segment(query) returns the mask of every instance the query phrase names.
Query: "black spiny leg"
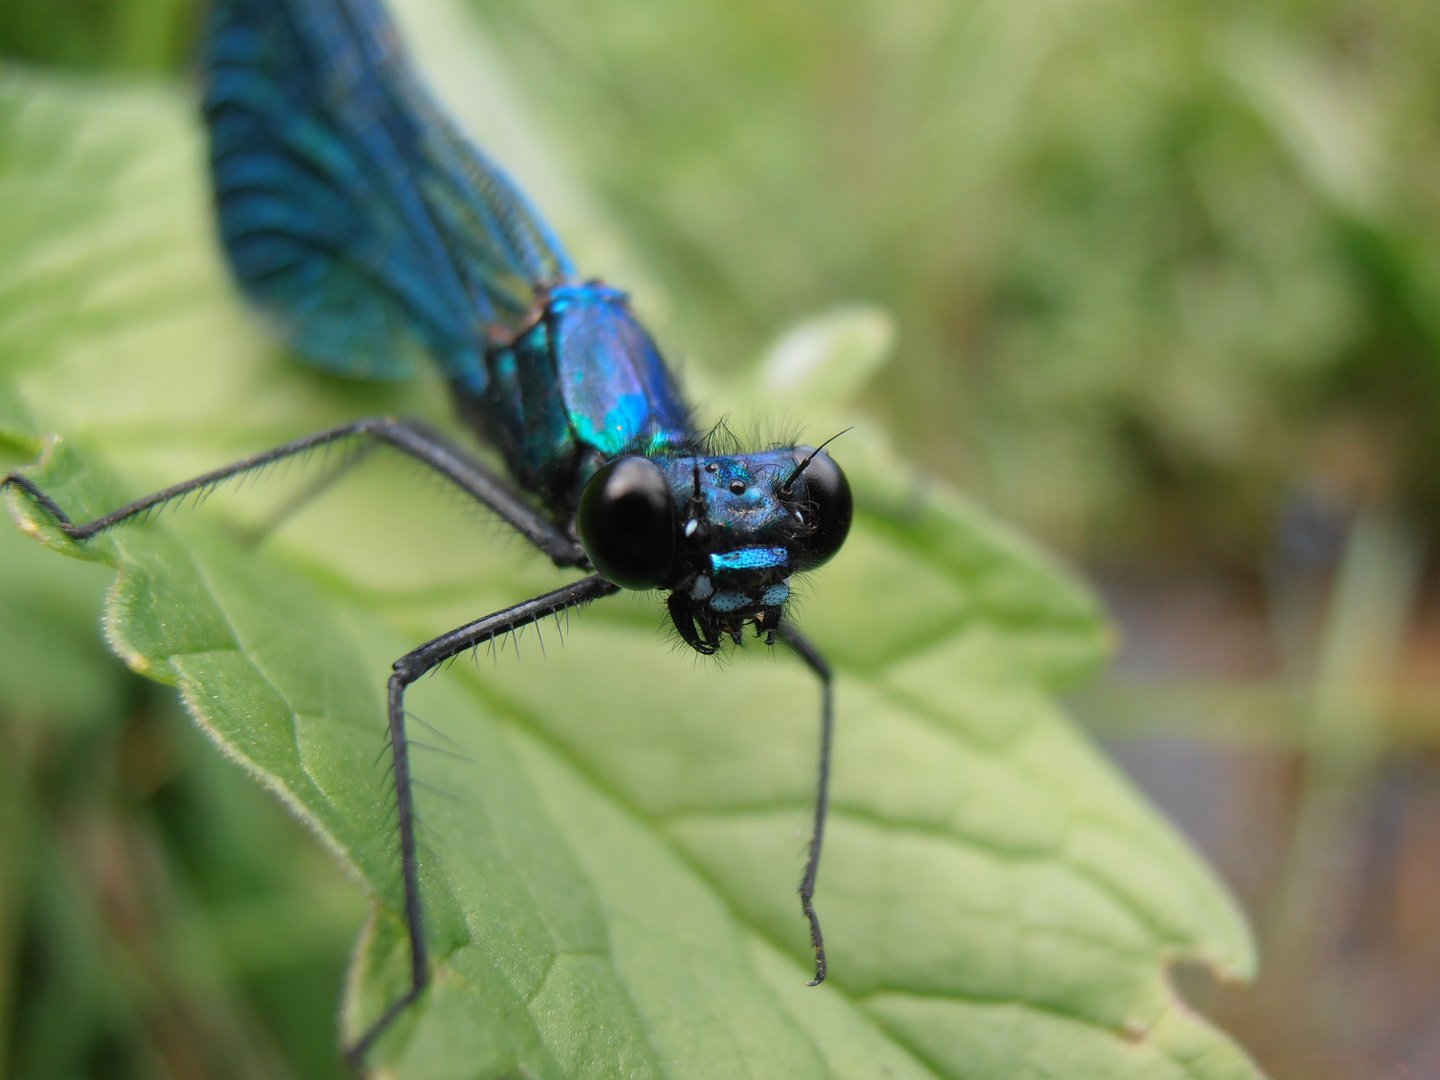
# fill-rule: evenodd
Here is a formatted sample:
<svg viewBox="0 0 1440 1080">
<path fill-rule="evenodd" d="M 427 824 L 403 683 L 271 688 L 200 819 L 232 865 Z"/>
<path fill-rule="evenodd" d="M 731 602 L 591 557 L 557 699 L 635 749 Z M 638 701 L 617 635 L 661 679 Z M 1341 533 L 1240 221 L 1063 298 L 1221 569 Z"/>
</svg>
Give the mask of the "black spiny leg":
<svg viewBox="0 0 1440 1080">
<path fill-rule="evenodd" d="M 307 436 L 166 488 L 88 522 L 75 523 L 40 487 L 21 473 L 11 473 L 0 480 L 0 490 L 12 485 L 26 491 L 53 517 L 63 532 L 79 542 L 192 493 L 204 492 L 224 482 L 285 459 L 353 439 L 365 438 L 387 445 L 423 463 L 490 508 L 558 566 L 587 566 L 583 548 L 536 510 L 478 460 L 421 424 L 381 417 L 365 419 Z"/>
<path fill-rule="evenodd" d="M 397 449 L 441 474 L 481 503 L 490 508 L 558 566 L 588 566 L 583 549 L 479 461 L 422 425 L 372 417 L 296 440 L 159 491 L 88 522 L 75 523 L 55 501 L 29 477 L 17 472 L 0 477 L 0 491 L 12 486 L 28 493 L 68 537 L 81 542 L 193 493 L 203 493 L 217 485 L 282 460 L 353 439 L 365 439 Z M 412 787 L 403 702 L 405 688 L 429 670 L 460 652 L 546 617 L 620 591 L 602 577 L 593 575 L 452 631 L 405 655 L 395 663 L 389 686 L 389 727 L 393 756 L 405 899 L 404 915 L 411 947 L 412 989 L 392 1004 L 344 1054 L 349 1065 L 363 1073 L 363 1056 L 400 1013 L 418 997 L 430 979 L 421 903 Z M 343 465 L 319 483 L 328 484 L 344 469 Z"/>
<path fill-rule="evenodd" d="M 241 530 L 241 544 L 246 547 L 255 547 L 262 543 L 289 519 L 332 488 L 367 459 L 379 443 L 363 443 L 354 453 L 347 453 L 337 465 L 326 465 L 325 470 L 279 506 L 275 508 L 260 522 Z"/>
<path fill-rule="evenodd" d="M 779 633 L 786 643 L 820 680 L 822 691 L 818 778 L 814 825 L 799 891 L 803 912 L 809 923 L 812 943 L 815 953 L 815 978 L 809 985 L 819 985 L 826 977 L 827 966 L 822 932 L 812 901 L 817 877 L 828 810 L 833 734 L 833 675 L 829 664 L 810 641 L 791 625 L 782 623 Z"/>
<path fill-rule="evenodd" d="M 344 1053 L 352 1068 L 360 1069 L 364 1055 L 397 1016 L 420 995 L 430 979 L 423 919 L 414 816 L 413 793 L 403 699 L 407 687 L 435 667 L 462 652 L 544 618 L 618 592 L 619 588 L 598 575 L 593 575 L 488 616 L 436 638 L 396 660 L 389 683 L 388 705 L 405 900 L 405 918 L 411 949 L 412 985 L 410 991 L 393 1003 Z"/>
</svg>

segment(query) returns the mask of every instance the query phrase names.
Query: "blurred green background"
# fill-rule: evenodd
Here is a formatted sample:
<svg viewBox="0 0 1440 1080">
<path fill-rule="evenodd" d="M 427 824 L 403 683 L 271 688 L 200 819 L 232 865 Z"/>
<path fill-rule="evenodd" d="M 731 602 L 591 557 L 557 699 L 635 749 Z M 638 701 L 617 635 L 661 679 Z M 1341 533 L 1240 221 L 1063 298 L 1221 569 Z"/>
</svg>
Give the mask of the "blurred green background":
<svg viewBox="0 0 1440 1080">
<path fill-rule="evenodd" d="M 1237 1035 L 1278 1077 L 1440 1076 L 1440 626 L 1425 545 L 1440 502 L 1440 8 L 1421 0 L 1122 3 L 1103 0 L 728 1 L 469 0 L 516 90 L 568 169 L 643 262 L 664 341 L 717 367 L 740 366 L 796 320 L 844 302 L 876 303 L 894 317 L 896 354 L 869 397 L 904 451 L 1085 567 L 1105 591 L 1127 636 L 1115 673 L 1076 702 L 1136 778 L 1212 858 L 1257 920 L 1265 968 L 1258 987 L 1240 991 L 1176 972 L 1192 1001 Z M 333 1067 L 331 1014 L 360 902 L 318 871 L 299 827 L 204 748 L 163 691 L 125 675 L 91 633 L 105 574 L 83 591 L 12 530 L 0 530 L 4 559 L 34 559 L 36 595 L 58 596 L 56 643 L 3 642 L 5 731 L 0 836 L 29 847 L 24 878 L 17 853 L 0 853 L 1 1056 L 13 1075 L 323 1075 Z M 0 56 L 157 79 L 186 77 L 199 12 L 190 0 L 6 0 L 0 7 Z M 159 1002 L 163 1028 L 136 1022 L 135 1001 Z M 59 1016 L 73 1027 L 59 1044 L 44 1028 Z"/>
</svg>

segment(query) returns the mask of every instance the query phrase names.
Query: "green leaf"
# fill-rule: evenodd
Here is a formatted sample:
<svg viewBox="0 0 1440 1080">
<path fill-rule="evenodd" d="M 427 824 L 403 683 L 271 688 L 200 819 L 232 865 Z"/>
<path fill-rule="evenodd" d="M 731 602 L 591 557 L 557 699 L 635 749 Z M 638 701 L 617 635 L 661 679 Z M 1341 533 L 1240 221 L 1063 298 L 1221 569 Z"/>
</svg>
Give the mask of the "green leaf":
<svg viewBox="0 0 1440 1080">
<path fill-rule="evenodd" d="M 806 936 L 795 895 L 813 793 L 818 688 L 792 656 L 751 646 L 719 665 L 674 648 L 653 595 L 619 597 L 460 663 L 413 689 L 424 902 L 435 967 L 434 985 L 376 1049 L 375 1060 L 397 1077 L 895 1077 L 1238 1078 L 1256 1075 L 1246 1055 L 1176 999 L 1165 965 L 1186 958 L 1242 979 L 1254 966 L 1249 938 L 1235 907 L 1204 866 L 1077 733 L 1050 696 L 1096 668 L 1110 641 L 1091 595 L 1024 542 L 896 459 L 864 420 L 837 451 L 855 481 L 858 520 L 846 550 L 812 581 L 798 617 L 839 670 L 834 807 L 817 900 L 830 943 L 831 979 L 809 990 Z M 115 567 L 105 623 L 112 647 L 134 670 L 176 686 L 199 726 L 320 834 L 375 899 L 345 1009 L 353 1033 L 405 987 L 407 959 L 385 763 L 383 688 L 390 661 L 430 635 L 559 583 L 563 577 L 405 463 L 376 455 L 257 549 L 238 539 L 301 482 L 300 472 L 217 494 L 205 512 L 175 511 L 77 547 L 14 490 L 10 507 L 23 527 L 56 549 Z M 367 412 L 415 412 L 444 424 L 447 407 L 436 379 L 403 388 L 346 384 L 294 366 L 235 300 L 212 241 L 199 139 L 189 99 L 166 89 L 79 82 L 11 70 L 0 82 L 0 401 L 23 401 L 38 430 L 59 432 L 31 474 L 76 518 L 283 439 Z M 843 318 L 806 368 L 822 388 L 834 362 L 856 386 L 869 363 Z M 8 445 L 34 445 L 18 406 L 0 409 Z M 742 416 L 757 403 L 721 386 L 719 402 Z"/>
</svg>

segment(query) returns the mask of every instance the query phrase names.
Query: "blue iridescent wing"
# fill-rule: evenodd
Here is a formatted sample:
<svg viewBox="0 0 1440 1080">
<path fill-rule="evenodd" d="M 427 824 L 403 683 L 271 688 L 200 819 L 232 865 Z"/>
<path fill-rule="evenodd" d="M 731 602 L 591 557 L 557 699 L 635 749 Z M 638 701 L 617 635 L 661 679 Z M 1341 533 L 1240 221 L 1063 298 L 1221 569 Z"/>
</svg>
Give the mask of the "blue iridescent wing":
<svg viewBox="0 0 1440 1080">
<path fill-rule="evenodd" d="M 536 286 L 568 280 L 575 272 L 560 245 L 517 188 L 458 133 L 417 82 L 391 23 L 373 0 L 218 0 L 212 13 L 205 56 L 205 106 L 221 235 L 244 291 L 277 317 L 293 346 L 313 364 L 355 376 L 396 377 L 409 373 L 418 346 L 435 355 L 449 376 L 484 382 L 483 355 L 489 339 L 519 331 L 536 303 Z"/>
</svg>

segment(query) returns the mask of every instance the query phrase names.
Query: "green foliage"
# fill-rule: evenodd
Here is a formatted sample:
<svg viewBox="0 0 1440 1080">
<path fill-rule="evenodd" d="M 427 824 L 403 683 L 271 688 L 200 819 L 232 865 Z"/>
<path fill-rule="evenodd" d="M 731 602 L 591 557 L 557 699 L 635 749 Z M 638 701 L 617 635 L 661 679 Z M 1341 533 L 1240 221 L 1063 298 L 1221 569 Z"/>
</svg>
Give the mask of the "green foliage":
<svg viewBox="0 0 1440 1080">
<path fill-rule="evenodd" d="M 362 903 L 330 867 L 318 862 L 298 823 L 219 757 L 174 705 L 172 693 L 137 680 L 106 652 L 97 627 L 109 567 L 58 560 L 15 528 L 0 530 L 0 927 L 0 1069 L 10 1076 L 54 1080 L 96 1076 L 169 1075 L 178 1066 L 248 1080 L 341 1076 L 334 1054 L 333 1005 Z M 33 458 L 34 445 L 23 457 L 0 453 L 0 469 Z M 6 437 L 19 431 L 10 412 L 3 421 Z"/>
<path fill-rule="evenodd" d="M 198 7 L 189 0 L 20 0 L 0 5 L 0 56 L 82 68 L 134 71 L 179 71 L 187 65 Z"/>
<path fill-rule="evenodd" d="M 747 648 L 720 669 L 667 646 L 652 596 L 608 601 L 557 627 L 544 627 L 423 683 L 414 691 L 424 894 L 437 974 L 432 989 L 376 1051 L 395 1076 L 847 1076 L 1238 1078 L 1255 1075 L 1244 1054 L 1175 999 L 1165 965 L 1186 958 L 1244 978 L 1254 962 L 1241 918 L 1206 869 L 1076 733 L 1050 698 L 1101 661 L 1109 639 L 1091 596 L 1027 545 L 893 456 L 864 417 L 840 454 L 856 485 L 857 521 L 850 545 L 816 581 L 799 617 L 838 668 L 839 731 L 831 830 L 818 899 L 831 944 L 831 980 L 806 990 L 808 948 L 794 893 L 812 795 L 817 689 L 792 657 Z M 0 434 L 17 453 L 43 453 L 33 474 L 76 518 L 253 450 L 367 411 L 415 412 L 444 424 L 444 399 L 434 381 L 401 388 L 345 384 L 293 366 L 237 303 L 212 244 L 197 133 L 188 100 L 171 92 L 8 72 L 0 90 Z M 131 669 L 174 686 L 209 738 L 291 807 L 351 869 L 375 902 L 346 1000 L 345 1025 L 354 1032 L 404 986 L 406 962 L 384 760 L 383 685 L 390 660 L 423 638 L 556 583 L 559 577 L 401 463 L 378 457 L 256 549 L 239 539 L 286 491 L 285 479 L 217 495 L 209 512 L 177 511 L 76 547 L 16 492 L 11 512 L 48 546 L 119 571 L 106 603 L 106 636 Z M 881 356 L 889 331 L 876 313 L 852 310 L 801 329 L 745 378 L 704 391 L 712 406 L 789 403 L 820 431 L 847 421 L 846 397 Z"/>
</svg>

